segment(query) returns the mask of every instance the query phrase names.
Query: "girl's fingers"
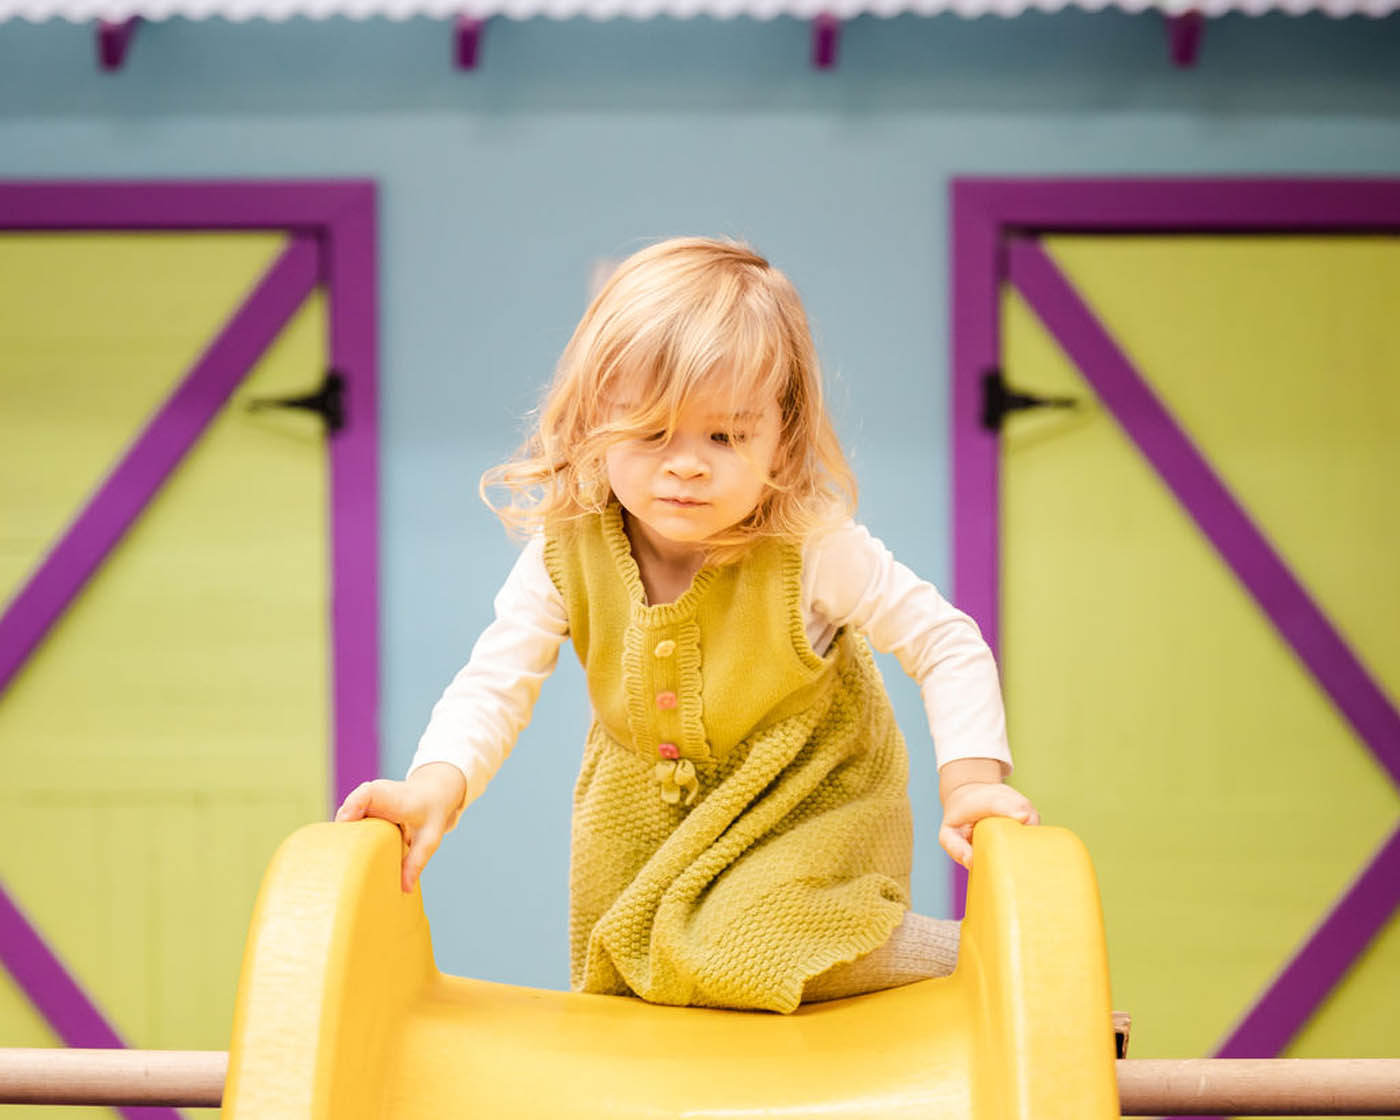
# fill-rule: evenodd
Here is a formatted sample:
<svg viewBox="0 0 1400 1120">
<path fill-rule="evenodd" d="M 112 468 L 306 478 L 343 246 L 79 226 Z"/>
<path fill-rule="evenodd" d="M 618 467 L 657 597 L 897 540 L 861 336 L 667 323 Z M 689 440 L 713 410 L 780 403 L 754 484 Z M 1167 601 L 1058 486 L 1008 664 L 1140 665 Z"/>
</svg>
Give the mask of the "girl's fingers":
<svg viewBox="0 0 1400 1120">
<path fill-rule="evenodd" d="M 401 888 L 406 894 L 413 890 L 425 866 L 440 844 L 443 834 L 442 822 L 424 822 L 425 812 L 413 803 L 413 797 L 405 795 L 403 783 L 381 780 L 362 783 L 349 794 L 336 813 L 335 821 L 353 821 L 368 817 L 377 817 L 398 825 L 402 834 L 405 849 L 401 869 Z"/>
<path fill-rule="evenodd" d="M 1037 825 L 1041 822 L 1038 812 L 1030 800 L 1021 796 L 1016 810 L 1009 815 L 1027 825 Z"/>
<path fill-rule="evenodd" d="M 970 869 L 972 860 L 972 848 L 970 842 L 961 830 L 945 824 L 940 830 L 939 838 L 942 846 L 949 855 L 953 859 L 964 867 Z"/>
<path fill-rule="evenodd" d="M 379 818 L 403 826 L 419 815 L 411 799 L 405 797 L 403 783 L 384 779 L 378 779 L 360 785 L 348 796 L 336 816 L 336 821 L 351 821 L 369 817 Z"/>
<path fill-rule="evenodd" d="M 1016 794 L 1010 802 L 1004 801 L 993 810 L 989 815 L 1004 815 L 1027 825 L 1037 825 L 1041 822 L 1039 815 L 1033 804 L 1022 795 Z"/>
<path fill-rule="evenodd" d="M 416 831 L 411 840 L 403 861 L 401 885 L 405 894 L 411 892 L 416 884 L 426 864 L 439 846 L 442 834 L 439 829 L 425 828 Z"/>
<path fill-rule="evenodd" d="M 335 814 L 334 820 L 338 822 L 357 820 L 364 817 L 371 798 L 369 782 L 362 782 L 348 795 Z"/>
</svg>

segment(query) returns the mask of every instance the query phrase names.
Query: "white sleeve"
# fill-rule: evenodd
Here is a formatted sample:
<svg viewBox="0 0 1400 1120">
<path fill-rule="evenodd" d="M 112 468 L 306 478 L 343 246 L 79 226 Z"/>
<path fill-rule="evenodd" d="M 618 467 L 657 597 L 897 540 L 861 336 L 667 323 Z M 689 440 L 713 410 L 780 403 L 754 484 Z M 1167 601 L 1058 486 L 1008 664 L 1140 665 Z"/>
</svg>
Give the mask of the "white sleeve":
<svg viewBox="0 0 1400 1120">
<path fill-rule="evenodd" d="M 527 545 L 495 599 L 495 619 L 478 638 L 467 665 L 456 675 L 434 707 L 408 772 L 432 762 L 448 762 L 460 768 L 467 781 L 466 805 L 479 796 L 505 759 L 529 720 L 543 681 L 556 666 L 560 646 L 569 633 L 565 605 L 546 570 L 542 538 L 536 538 Z"/>
<path fill-rule="evenodd" d="M 1004 776 L 1012 770 L 1002 698 L 995 661 L 975 622 L 944 599 L 937 589 L 894 559 L 890 551 L 861 525 L 850 521 L 809 541 L 803 553 L 803 601 L 814 615 L 823 617 L 829 627 L 850 626 L 865 634 L 876 649 L 895 655 L 906 673 L 919 683 L 940 767 L 961 758 L 993 758 L 1002 763 Z"/>
</svg>

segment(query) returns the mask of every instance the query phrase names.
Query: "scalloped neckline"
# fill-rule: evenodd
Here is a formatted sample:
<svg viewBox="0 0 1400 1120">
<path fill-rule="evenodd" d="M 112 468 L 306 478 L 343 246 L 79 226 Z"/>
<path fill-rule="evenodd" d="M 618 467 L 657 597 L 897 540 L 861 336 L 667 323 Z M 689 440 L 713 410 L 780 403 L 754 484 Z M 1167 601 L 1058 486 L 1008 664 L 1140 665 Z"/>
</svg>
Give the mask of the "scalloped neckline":
<svg viewBox="0 0 1400 1120">
<path fill-rule="evenodd" d="M 677 598 L 665 603 L 653 604 L 649 602 L 636 559 L 633 554 L 623 520 L 623 509 L 615 499 L 604 509 L 603 524 L 606 537 L 633 605 L 650 615 L 661 613 L 674 614 L 685 613 L 714 577 L 719 569 L 709 564 L 704 565 L 692 576 L 689 586 Z"/>
</svg>

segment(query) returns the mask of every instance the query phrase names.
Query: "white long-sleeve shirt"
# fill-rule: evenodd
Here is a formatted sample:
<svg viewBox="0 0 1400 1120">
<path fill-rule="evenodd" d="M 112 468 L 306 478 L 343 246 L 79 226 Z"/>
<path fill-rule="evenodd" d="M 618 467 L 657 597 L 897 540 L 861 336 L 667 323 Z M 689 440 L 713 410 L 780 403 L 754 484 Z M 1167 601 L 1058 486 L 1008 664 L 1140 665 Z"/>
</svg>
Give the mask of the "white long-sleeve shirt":
<svg viewBox="0 0 1400 1120">
<path fill-rule="evenodd" d="M 1011 767 L 1000 687 L 992 655 L 973 620 L 947 602 L 933 585 L 920 579 L 862 526 L 850 521 L 809 539 L 802 552 L 802 606 L 807 637 L 818 655 L 825 653 L 840 627 L 848 626 L 865 635 L 875 649 L 895 655 L 905 672 L 919 684 L 940 768 L 958 758 L 990 758 L 1001 762 L 1004 775 Z M 542 537 L 528 543 L 495 599 L 495 618 L 475 643 L 469 662 L 453 679 L 434 708 L 408 772 L 432 762 L 449 762 L 461 770 L 467 781 L 466 805 L 481 794 L 529 721 L 540 688 L 557 663 L 559 648 L 569 633 L 564 601 L 546 570 Z"/>
</svg>

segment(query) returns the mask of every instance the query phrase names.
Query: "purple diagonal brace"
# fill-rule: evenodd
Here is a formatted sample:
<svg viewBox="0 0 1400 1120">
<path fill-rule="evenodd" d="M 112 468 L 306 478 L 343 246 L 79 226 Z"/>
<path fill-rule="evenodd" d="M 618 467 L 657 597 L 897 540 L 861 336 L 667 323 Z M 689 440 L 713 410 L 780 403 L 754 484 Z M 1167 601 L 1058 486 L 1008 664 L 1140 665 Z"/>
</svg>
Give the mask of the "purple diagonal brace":
<svg viewBox="0 0 1400 1120">
<path fill-rule="evenodd" d="M 37 645 L 138 516 L 247 373 L 317 283 L 318 253 L 314 237 L 299 235 L 294 238 L 173 393 L 0 618 L 0 695 L 5 690 Z"/>
<path fill-rule="evenodd" d="M 81 1048 L 124 1048 L 125 1044 L 77 984 L 5 890 L 0 885 L 0 962 L 67 1046 Z M 181 1114 L 174 1109 L 162 1107 L 122 1107 L 117 1110 L 128 1120 L 181 1120 Z"/>
</svg>

